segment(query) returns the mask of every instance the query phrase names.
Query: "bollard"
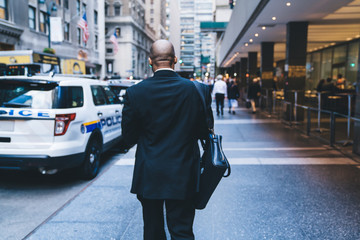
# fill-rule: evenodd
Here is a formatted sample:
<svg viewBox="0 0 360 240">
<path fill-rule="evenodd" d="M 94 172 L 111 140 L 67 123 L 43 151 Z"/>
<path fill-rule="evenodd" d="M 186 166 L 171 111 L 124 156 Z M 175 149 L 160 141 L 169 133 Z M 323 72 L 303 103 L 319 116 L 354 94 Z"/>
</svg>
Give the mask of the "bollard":
<svg viewBox="0 0 360 240">
<path fill-rule="evenodd" d="M 321 94 L 319 91 L 318 96 L 318 130 L 321 131 L 320 129 L 321 129 L 320 125 L 321 117 Z"/>
<path fill-rule="evenodd" d="M 348 94 L 348 112 L 347 127 L 347 140 L 351 139 L 350 138 L 350 133 L 351 117 L 351 96 L 352 95 Z"/>
<path fill-rule="evenodd" d="M 335 116 L 334 112 L 331 112 L 330 117 L 330 145 L 331 147 L 334 146 L 335 140 Z"/>
<path fill-rule="evenodd" d="M 290 107 L 289 112 L 289 125 L 292 126 L 292 104 L 293 103 L 289 102 L 289 109 Z"/>
<path fill-rule="evenodd" d="M 310 136 L 311 126 L 311 112 L 310 108 L 307 108 L 307 136 Z"/>
<path fill-rule="evenodd" d="M 274 89 L 273 94 L 273 112 L 276 113 L 276 92 Z"/>
</svg>

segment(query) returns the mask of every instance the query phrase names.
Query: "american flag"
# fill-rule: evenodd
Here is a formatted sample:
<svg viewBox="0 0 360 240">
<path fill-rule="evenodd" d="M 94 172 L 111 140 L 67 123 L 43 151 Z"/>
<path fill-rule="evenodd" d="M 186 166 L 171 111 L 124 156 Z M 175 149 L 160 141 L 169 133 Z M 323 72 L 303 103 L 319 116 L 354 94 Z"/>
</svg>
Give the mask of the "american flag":
<svg viewBox="0 0 360 240">
<path fill-rule="evenodd" d="M 117 54 L 119 46 L 118 48 L 118 45 L 116 31 L 117 30 L 115 30 L 113 35 L 111 35 L 110 40 L 113 44 L 114 46 L 114 50 L 113 50 L 115 55 Z"/>
<path fill-rule="evenodd" d="M 89 33 L 87 21 L 86 14 L 86 12 L 85 12 L 82 17 L 78 22 L 78 26 L 83 30 L 83 34 L 82 37 L 84 42 L 86 43 L 88 40 L 90 35 Z"/>
</svg>

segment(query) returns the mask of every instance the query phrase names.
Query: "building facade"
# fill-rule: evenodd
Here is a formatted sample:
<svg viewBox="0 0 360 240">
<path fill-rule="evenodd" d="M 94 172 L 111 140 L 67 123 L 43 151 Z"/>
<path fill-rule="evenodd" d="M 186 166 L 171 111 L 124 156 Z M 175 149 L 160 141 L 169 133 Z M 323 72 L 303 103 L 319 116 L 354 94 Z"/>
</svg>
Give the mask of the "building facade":
<svg viewBox="0 0 360 240">
<path fill-rule="evenodd" d="M 179 64 L 180 56 L 180 10 L 179 6 L 178 1 L 173 1 L 167 0 L 166 5 L 166 38 L 173 44 L 175 51 L 175 53 L 178 58 L 178 62 L 175 66 L 175 71 L 180 71 L 180 62 Z"/>
<path fill-rule="evenodd" d="M 100 57 L 104 55 L 104 47 L 101 47 L 101 40 L 104 39 L 104 16 L 102 11 L 98 11 L 104 4 L 103 0 L 77 0 L 73 1 L 67 0 L 59 1 L 61 0 L 2 0 L 0 3 L 0 50 L 31 50 L 42 53 L 45 48 L 51 48 L 55 50 L 55 55 L 60 58 L 62 62 L 69 59 L 80 60 L 85 63 L 83 73 L 100 75 L 102 67 L 104 66 L 104 59 Z M 78 26 L 78 21 L 86 11 L 87 21 L 90 35 L 86 45 L 82 38 L 83 31 Z M 49 17 L 58 17 L 60 20 L 60 25 L 50 25 Z M 62 33 L 62 38 L 54 42 L 50 40 L 49 33 L 52 40 L 54 33 Z"/>
<path fill-rule="evenodd" d="M 200 23 L 204 21 L 213 21 L 213 2 L 210 0 L 180 0 L 180 37 L 181 41 L 180 46 L 180 71 L 189 72 L 193 72 L 196 77 L 203 79 L 207 76 L 214 76 L 215 58 L 215 53 L 214 49 L 215 45 L 215 37 L 213 33 L 202 33 L 200 27 Z"/>
<path fill-rule="evenodd" d="M 106 75 L 111 76 L 116 75 L 125 78 L 144 78 L 152 74 L 151 69 L 148 64 L 149 50 L 151 45 L 155 39 L 155 31 L 146 24 L 145 17 L 145 0 L 105 0 L 105 12 L 106 54 Z M 115 33 L 118 46 L 118 52 L 114 53 L 114 45 L 110 40 L 110 38 Z"/>
<path fill-rule="evenodd" d="M 166 6 L 167 8 L 166 0 L 146 0 L 146 12 L 145 14 L 146 22 L 149 26 L 151 28 L 155 31 L 155 35 L 156 39 L 166 39 Z"/>
</svg>

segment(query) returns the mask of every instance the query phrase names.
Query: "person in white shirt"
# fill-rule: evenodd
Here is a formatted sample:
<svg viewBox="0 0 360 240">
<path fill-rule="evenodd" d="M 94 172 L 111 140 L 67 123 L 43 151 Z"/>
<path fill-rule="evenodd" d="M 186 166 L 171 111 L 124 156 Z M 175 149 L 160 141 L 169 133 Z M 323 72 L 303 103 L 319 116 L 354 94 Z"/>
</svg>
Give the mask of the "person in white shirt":
<svg viewBox="0 0 360 240">
<path fill-rule="evenodd" d="M 225 82 L 224 80 L 223 82 L 223 77 L 222 75 L 218 75 L 216 79 L 216 81 L 214 85 L 213 92 L 215 94 L 216 106 L 217 116 L 219 116 L 221 110 L 221 115 L 223 115 L 224 103 L 224 99 L 227 93 L 227 86 Z"/>
</svg>

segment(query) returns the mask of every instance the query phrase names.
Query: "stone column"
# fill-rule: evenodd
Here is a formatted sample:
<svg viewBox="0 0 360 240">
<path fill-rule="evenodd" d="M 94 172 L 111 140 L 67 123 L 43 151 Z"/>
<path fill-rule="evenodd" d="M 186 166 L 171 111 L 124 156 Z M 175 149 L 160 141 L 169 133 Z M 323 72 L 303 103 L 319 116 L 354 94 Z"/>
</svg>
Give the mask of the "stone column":
<svg viewBox="0 0 360 240">
<path fill-rule="evenodd" d="M 295 91 L 298 91 L 297 104 L 304 104 L 304 92 L 305 88 L 306 68 L 307 40 L 308 22 L 288 22 L 287 25 L 286 50 L 285 71 L 285 86 L 284 91 L 285 100 L 291 102 L 293 106 L 295 99 Z M 297 121 L 302 121 L 304 118 L 304 113 L 303 109 L 299 108 L 296 113 Z M 292 115 L 292 119 L 294 120 L 294 111 L 288 107 L 284 117 L 288 119 L 290 115 L 290 110 Z"/>
<path fill-rule="evenodd" d="M 252 80 L 253 78 L 258 77 L 257 72 L 257 52 L 248 52 L 248 57 L 247 68 L 249 76 L 248 80 Z"/>
<path fill-rule="evenodd" d="M 261 72 L 262 88 L 265 89 L 272 89 L 273 87 L 273 78 L 274 66 L 273 68 L 274 60 L 274 42 L 262 42 L 261 45 L 261 69 L 260 67 Z"/>
<path fill-rule="evenodd" d="M 241 58 L 240 61 L 240 73 L 239 71 L 240 85 L 239 83 L 240 87 L 241 87 L 245 89 L 247 86 L 247 75 L 246 77 L 247 71 L 247 67 L 248 59 L 246 58 Z"/>
</svg>

